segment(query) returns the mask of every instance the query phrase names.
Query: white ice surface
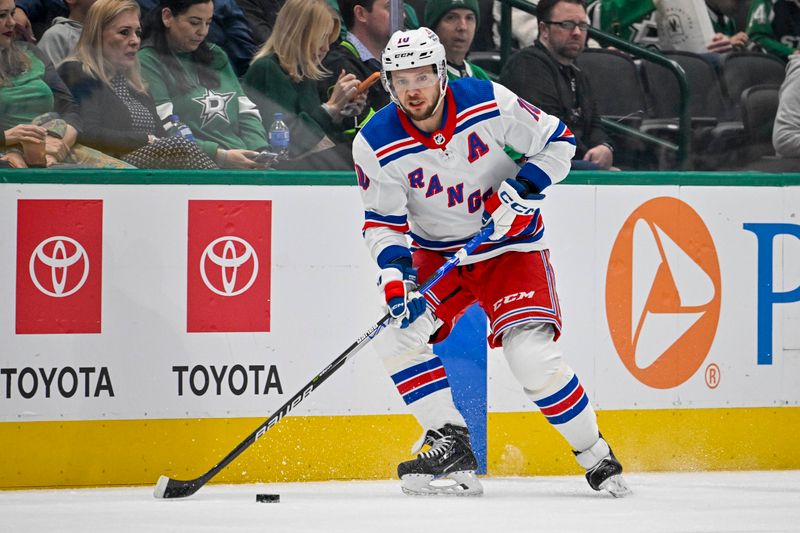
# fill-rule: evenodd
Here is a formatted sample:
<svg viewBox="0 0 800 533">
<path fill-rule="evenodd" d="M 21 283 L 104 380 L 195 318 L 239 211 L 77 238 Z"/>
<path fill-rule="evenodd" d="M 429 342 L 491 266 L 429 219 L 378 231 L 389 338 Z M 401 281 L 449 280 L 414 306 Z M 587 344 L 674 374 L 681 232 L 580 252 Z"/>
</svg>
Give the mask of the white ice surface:
<svg viewBox="0 0 800 533">
<path fill-rule="evenodd" d="M 397 481 L 368 481 L 239 485 L 208 485 L 186 500 L 156 500 L 152 495 L 153 487 L 65 490 L 0 491 L 0 531 L 5 532 L 265 532 L 374 532 L 378 533 L 443 532 L 583 532 L 588 533 L 659 532 L 702 533 L 721 532 L 800 532 L 800 471 L 768 472 L 666 473 L 630 474 L 626 477 L 635 494 L 620 501 L 592 491 L 580 476 L 484 479 L 485 494 L 481 497 L 410 497 L 402 494 Z M 281 503 L 256 503 L 255 493 L 280 493 Z"/>
</svg>

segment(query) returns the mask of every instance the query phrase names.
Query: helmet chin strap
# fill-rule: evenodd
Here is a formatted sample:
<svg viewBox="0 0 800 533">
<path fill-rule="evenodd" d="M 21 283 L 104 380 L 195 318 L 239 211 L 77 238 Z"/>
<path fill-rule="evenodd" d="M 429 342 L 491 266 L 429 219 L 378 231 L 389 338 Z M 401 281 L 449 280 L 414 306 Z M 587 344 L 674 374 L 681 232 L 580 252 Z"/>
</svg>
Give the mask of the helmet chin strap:
<svg viewBox="0 0 800 533">
<path fill-rule="evenodd" d="M 446 90 L 446 84 L 440 82 L 439 85 L 440 94 L 436 105 L 432 111 L 431 116 L 433 116 L 437 111 L 442 104 L 443 101 L 445 96 Z M 444 85 L 444 88 L 441 86 Z"/>
</svg>

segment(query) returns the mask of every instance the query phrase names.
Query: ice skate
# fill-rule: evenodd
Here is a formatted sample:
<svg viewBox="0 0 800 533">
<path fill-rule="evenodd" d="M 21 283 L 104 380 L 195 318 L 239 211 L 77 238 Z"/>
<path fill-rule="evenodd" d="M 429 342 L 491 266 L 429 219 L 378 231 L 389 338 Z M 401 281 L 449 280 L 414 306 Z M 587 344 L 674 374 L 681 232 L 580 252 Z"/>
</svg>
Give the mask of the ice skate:
<svg viewBox="0 0 800 533">
<path fill-rule="evenodd" d="M 622 476 L 623 469 L 621 464 L 616 458 L 606 441 L 601 437 L 590 449 L 575 454 L 578 461 L 586 470 L 586 478 L 590 486 L 597 491 L 606 491 L 616 498 L 624 497 L 632 493 L 630 489 Z"/>
<path fill-rule="evenodd" d="M 475 496 L 483 494 L 483 488 L 475 473 L 477 462 L 471 447 L 467 428 L 448 424 L 438 430 L 428 430 L 419 448 L 426 445 L 431 449 L 419 454 L 416 459 L 402 463 L 397 467 L 403 493 L 411 495 L 442 495 Z"/>
</svg>

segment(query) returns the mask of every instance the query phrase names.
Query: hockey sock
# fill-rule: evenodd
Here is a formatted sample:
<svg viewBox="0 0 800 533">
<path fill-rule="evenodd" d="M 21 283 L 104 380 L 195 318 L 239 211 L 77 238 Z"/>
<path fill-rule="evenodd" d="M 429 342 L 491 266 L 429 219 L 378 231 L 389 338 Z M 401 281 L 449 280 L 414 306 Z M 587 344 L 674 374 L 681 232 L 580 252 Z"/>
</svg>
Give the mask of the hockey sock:
<svg viewBox="0 0 800 533">
<path fill-rule="evenodd" d="M 453 403 L 452 394 L 445 369 L 440 359 L 427 349 L 423 353 L 411 354 L 384 359 L 384 363 L 398 391 L 412 413 L 424 429 L 438 429 L 449 423 L 458 426 L 466 426 L 464 419 Z"/>
</svg>

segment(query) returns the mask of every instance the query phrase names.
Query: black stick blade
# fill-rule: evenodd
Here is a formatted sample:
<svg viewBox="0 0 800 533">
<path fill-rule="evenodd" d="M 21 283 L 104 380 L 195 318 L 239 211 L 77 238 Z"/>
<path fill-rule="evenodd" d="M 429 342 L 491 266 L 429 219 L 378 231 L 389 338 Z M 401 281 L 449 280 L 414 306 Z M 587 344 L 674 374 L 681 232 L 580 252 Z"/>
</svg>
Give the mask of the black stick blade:
<svg viewBox="0 0 800 533">
<path fill-rule="evenodd" d="M 185 481 L 172 479 L 166 476 L 162 475 L 159 479 L 154 490 L 154 497 L 158 499 L 170 499 L 187 497 L 192 495 L 202 487 L 203 483 L 199 480 L 195 480 Z"/>
</svg>

